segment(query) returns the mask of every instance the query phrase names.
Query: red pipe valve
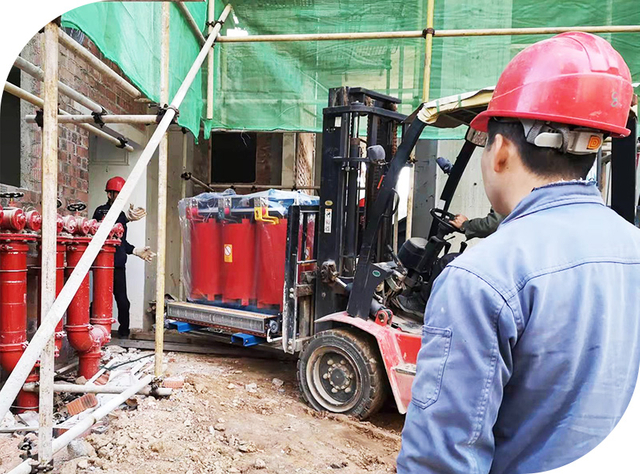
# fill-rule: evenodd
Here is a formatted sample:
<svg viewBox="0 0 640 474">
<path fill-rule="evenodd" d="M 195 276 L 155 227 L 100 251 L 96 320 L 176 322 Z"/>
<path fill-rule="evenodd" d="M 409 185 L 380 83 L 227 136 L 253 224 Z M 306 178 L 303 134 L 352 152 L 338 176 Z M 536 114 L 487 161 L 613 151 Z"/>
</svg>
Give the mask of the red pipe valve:
<svg viewBox="0 0 640 474">
<path fill-rule="evenodd" d="M 85 236 L 89 234 L 92 228 L 92 224 L 89 219 L 81 216 L 76 216 L 75 218 L 77 223 L 76 234 L 79 235 Z"/>
<path fill-rule="evenodd" d="M 8 208 L 3 211 L 1 224 L 0 227 L 5 230 L 19 231 L 23 230 L 26 224 L 26 216 L 23 210 L 19 208 Z"/>
<path fill-rule="evenodd" d="M 42 218 L 39 212 L 35 210 L 31 210 L 26 213 L 26 225 L 27 229 L 36 232 L 40 230 L 42 225 Z"/>
<path fill-rule="evenodd" d="M 62 217 L 63 223 L 63 230 L 71 234 L 75 234 L 77 227 L 77 222 L 75 216 L 70 215 L 66 215 Z"/>
<path fill-rule="evenodd" d="M 120 223 L 116 223 L 111 231 L 109 235 L 110 238 L 115 238 L 120 239 L 123 237 L 124 233 L 124 226 Z"/>
<path fill-rule="evenodd" d="M 90 219 L 89 221 L 90 227 L 90 231 L 88 232 L 92 235 L 95 235 L 97 232 L 99 228 L 100 224 L 96 219 Z"/>
</svg>

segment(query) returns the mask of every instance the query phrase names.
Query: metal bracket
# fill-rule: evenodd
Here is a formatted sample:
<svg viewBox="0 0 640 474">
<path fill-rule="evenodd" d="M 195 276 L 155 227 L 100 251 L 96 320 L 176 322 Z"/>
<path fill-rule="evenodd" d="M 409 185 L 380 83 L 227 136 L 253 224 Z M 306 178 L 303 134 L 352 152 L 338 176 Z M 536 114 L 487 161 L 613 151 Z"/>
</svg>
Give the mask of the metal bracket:
<svg viewBox="0 0 640 474">
<path fill-rule="evenodd" d="M 101 128 L 103 128 L 105 124 L 103 120 L 102 121 L 102 116 L 106 115 L 107 113 L 105 109 L 103 108 L 101 112 L 93 112 L 90 114 L 94 117 L 94 122 Z"/>
<path fill-rule="evenodd" d="M 36 109 L 35 119 L 34 119 L 39 128 L 43 128 L 43 111 L 42 109 L 38 109 L 37 111 Z"/>
<path fill-rule="evenodd" d="M 159 107 L 156 118 L 156 123 L 160 123 L 162 119 L 166 113 L 169 109 L 173 110 L 175 113 L 175 115 L 171 123 L 176 123 L 177 121 L 177 117 L 178 117 L 180 113 L 178 108 L 174 106 L 165 104 L 163 107 Z"/>
<path fill-rule="evenodd" d="M 128 140 L 122 137 L 116 137 L 116 139 L 121 143 L 115 147 L 120 148 L 122 149 L 126 148 L 127 144 L 128 144 Z"/>
</svg>

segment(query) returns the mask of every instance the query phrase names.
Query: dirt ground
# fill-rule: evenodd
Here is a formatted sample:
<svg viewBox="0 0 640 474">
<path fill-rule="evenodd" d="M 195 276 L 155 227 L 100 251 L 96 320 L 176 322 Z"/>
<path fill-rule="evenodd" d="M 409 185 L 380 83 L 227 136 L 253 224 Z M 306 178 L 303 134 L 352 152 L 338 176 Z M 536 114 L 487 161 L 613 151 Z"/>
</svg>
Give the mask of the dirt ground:
<svg viewBox="0 0 640 474">
<path fill-rule="evenodd" d="M 139 397 L 137 408 L 129 411 L 117 410 L 109 416 L 108 427 L 104 433 L 93 433 L 85 438 L 92 446 L 86 446 L 87 455 L 65 461 L 69 454 L 64 449 L 57 458 L 55 472 L 65 474 L 98 472 L 146 474 L 150 472 L 195 474 L 202 473 L 298 473 L 334 472 L 348 474 L 365 472 L 380 473 L 395 472 L 395 458 L 399 449 L 403 419 L 391 404 L 368 422 L 360 422 L 345 416 L 323 415 L 312 410 L 300 400 L 295 384 L 295 362 L 254 359 L 232 359 L 213 356 L 169 353 L 167 357 L 169 375 L 185 376 L 185 386 L 168 398 Z M 2 437 L 0 443 L 1 460 L 0 473 L 17 463 L 10 454 L 21 439 Z"/>
</svg>

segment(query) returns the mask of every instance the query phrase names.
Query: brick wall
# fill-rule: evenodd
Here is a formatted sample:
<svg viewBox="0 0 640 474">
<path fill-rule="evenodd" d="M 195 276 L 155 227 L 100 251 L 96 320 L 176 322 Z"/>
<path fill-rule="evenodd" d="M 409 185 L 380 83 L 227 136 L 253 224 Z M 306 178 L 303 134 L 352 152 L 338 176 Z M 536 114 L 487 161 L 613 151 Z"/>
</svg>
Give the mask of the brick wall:
<svg viewBox="0 0 640 474">
<path fill-rule="evenodd" d="M 136 102 L 119 87 L 89 65 L 80 57 L 60 46 L 59 63 L 59 75 L 60 81 L 101 105 L 111 114 L 141 114 L 146 112 L 146 105 Z M 59 139 L 58 194 L 64 205 L 79 201 L 88 203 L 89 179 L 89 131 L 75 125 L 67 124 L 58 127 Z M 27 124 L 24 120 L 21 124 L 21 186 L 18 188 L 0 183 L 0 192 L 15 191 L 25 192 L 25 196 L 20 202 L 40 209 L 42 138 L 41 130 L 34 124 Z M 42 67 L 42 34 L 37 34 L 23 49 L 21 56 L 35 65 Z M 42 83 L 23 72 L 20 87 L 42 98 Z M 60 93 L 59 102 L 61 109 L 73 114 L 87 113 L 86 109 Z M 85 37 L 83 44 L 95 55 L 119 73 L 119 68 L 102 56 L 92 42 Z M 21 117 L 36 113 L 36 107 L 22 100 L 21 107 Z"/>
</svg>

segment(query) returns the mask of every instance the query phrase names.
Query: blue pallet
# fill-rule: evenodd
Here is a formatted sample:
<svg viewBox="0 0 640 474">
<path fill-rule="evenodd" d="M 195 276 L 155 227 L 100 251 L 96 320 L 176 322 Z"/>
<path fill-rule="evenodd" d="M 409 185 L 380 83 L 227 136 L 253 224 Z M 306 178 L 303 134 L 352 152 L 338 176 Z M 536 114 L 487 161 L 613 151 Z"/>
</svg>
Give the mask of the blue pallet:
<svg viewBox="0 0 640 474">
<path fill-rule="evenodd" d="M 248 347 L 261 344 L 267 341 L 263 338 L 253 335 L 246 334 L 242 333 L 236 333 L 231 336 L 231 342 L 235 344 L 240 344 L 245 347 Z"/>
<path fill-rule="evenodd" d="M 204 328 L 204 326 L 202 326 L 185 322 L 180 321 L 170 320 L 168 324 L 175 327 L 179 333 L 190 332 L 188 331 Z"/>
</svg>

